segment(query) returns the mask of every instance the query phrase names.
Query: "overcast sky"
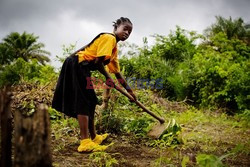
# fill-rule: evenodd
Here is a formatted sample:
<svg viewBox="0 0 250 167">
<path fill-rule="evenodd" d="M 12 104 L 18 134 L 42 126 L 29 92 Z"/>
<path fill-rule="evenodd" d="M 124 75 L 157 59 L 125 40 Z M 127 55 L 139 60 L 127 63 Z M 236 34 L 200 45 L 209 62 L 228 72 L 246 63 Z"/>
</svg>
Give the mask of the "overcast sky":
<svg viewBox="0 0 250 167">
<path fill-rule="evenodd" d="M 140 45 L 143 37 L 149 37 L 149 43 L 154 40 L 149 36 L 155 34 L 168 35 L 170 30 L 174 30 L 177 25 L 187 30 L 194 30 L 200 33 L 208 26 L 215 22 L 215 16 L 219 15 L 227 18 L 231 15 L 233 19 L 240 17 L 246 22 L 250 22 L 250 0 L 123 0 L 125 1 L 117 0 L 0 0 L 0 38 L 2 39 L 11 32 L 24 32 L 33 33 L 40 38 L 38 40 L 46 45 L 45 49 L 51 52 L 52 63 L 56 55 L 62 54 L 62 44 L 68 45 L 77 42 L 77 48 L 86 44 L 100 32 L 113 32 L 112 22 L 121 16 L 130 18 L 134 28 L 130 38 L 126 41 Z"/>
</svg>

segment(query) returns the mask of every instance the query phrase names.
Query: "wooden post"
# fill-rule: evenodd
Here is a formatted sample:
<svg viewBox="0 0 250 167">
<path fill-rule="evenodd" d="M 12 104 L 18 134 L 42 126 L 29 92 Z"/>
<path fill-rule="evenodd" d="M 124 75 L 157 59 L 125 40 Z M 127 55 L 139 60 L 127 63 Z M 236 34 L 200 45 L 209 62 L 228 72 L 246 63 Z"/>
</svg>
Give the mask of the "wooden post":
<svg viewBox="0 0 250 167">
<path fill-rule="evenodd" d="M 21 114 L 20 111 L 15 111 L 14 121 L 15 133 L 14 138 L 15 136 L 15 144 L 14 167 L 52 167 L 52 160 L 50 146 L 51 142 L 50 135 L 50 125 L 48 111 L 47 113 L 48 108 L 45 104 L 41 104 L 32 116 L 26 117 Z"/>
<path fill-rule="evenodd" d="M 11 155 L 11 148 L 12 130 L 12 117 L 10 108 L 11 100 L 11 96 L 10 89 L 9 87 L 5 87 L 1 90 L 0 91 L 0 111 L 1 119 L 0 117 L 1 131 L 1 161 L 0 166 L 5 167 L 10 167 L 12 166 Z"/>
</svg>

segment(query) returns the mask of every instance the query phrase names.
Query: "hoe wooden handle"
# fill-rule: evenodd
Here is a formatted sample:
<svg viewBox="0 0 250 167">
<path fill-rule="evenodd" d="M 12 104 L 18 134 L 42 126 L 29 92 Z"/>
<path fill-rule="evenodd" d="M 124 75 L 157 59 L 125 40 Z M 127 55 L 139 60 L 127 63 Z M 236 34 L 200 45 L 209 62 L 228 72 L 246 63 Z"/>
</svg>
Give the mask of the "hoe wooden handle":
<svg viewBox="0 0 250 167">
<path fill-rule="evenodd" d="M 149 110 L 141 103 L 137 100 L 134 102 L 140 107 L 144 110 L 143 111 L 147 112 L 149 114 L 156 119 L 162 124 L 166 121 L 162 118 L 160 117 L 159 117 L 153 113 L 153 112 Z M 134 99 L 131 95 L 120 88 L 115 87 L 117 88 L 116 89 L 124 95 L 128 97 L 129 99 L 134 100 Z"/>
</svg>

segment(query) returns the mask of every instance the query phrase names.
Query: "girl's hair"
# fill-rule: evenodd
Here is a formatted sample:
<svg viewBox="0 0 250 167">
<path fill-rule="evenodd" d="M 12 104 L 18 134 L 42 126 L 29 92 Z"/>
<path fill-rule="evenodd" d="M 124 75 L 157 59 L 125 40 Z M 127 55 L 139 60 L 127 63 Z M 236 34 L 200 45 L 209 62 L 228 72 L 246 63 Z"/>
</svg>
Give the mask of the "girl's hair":
<svg viewBox="0 0 250 167">
<path fill-rule="evenodd" d="M 130 23 L 132 26 L 132 23 L 129 18 L 121 17 L 120 18 L 113 22 L 113 26 L 116 30 L 118 26 L 123 23 L 126 22 Z"/>
</svg>

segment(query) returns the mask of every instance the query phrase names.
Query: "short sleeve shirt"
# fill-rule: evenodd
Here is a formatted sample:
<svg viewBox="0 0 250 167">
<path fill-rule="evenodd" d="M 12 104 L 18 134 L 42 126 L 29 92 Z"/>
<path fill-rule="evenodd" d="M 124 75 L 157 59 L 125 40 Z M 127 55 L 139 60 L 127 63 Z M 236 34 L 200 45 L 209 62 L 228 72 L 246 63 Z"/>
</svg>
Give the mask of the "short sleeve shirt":
<svg viewBox="0 0 250 167">
<path fill-rule="evenodd" d="M 111 34 L 103 34 L 93 42 L 90 46 L 86 47 L 83 51 L 79 51 L 77 54 L 79 58 L 79 63 L 83 61 L 90 61 L 94 60 L 98 57 L 105 56 L 105 59 L 103 60 L 107 60 L 110 59 L 110 61 L 108 65 L 106 66 L 106 70 L 110 73 L 116 73 L 120 72 L 120 68 L 118 58 L 117 44 L 115 36 L 114 36 Z"/>
</svg>

